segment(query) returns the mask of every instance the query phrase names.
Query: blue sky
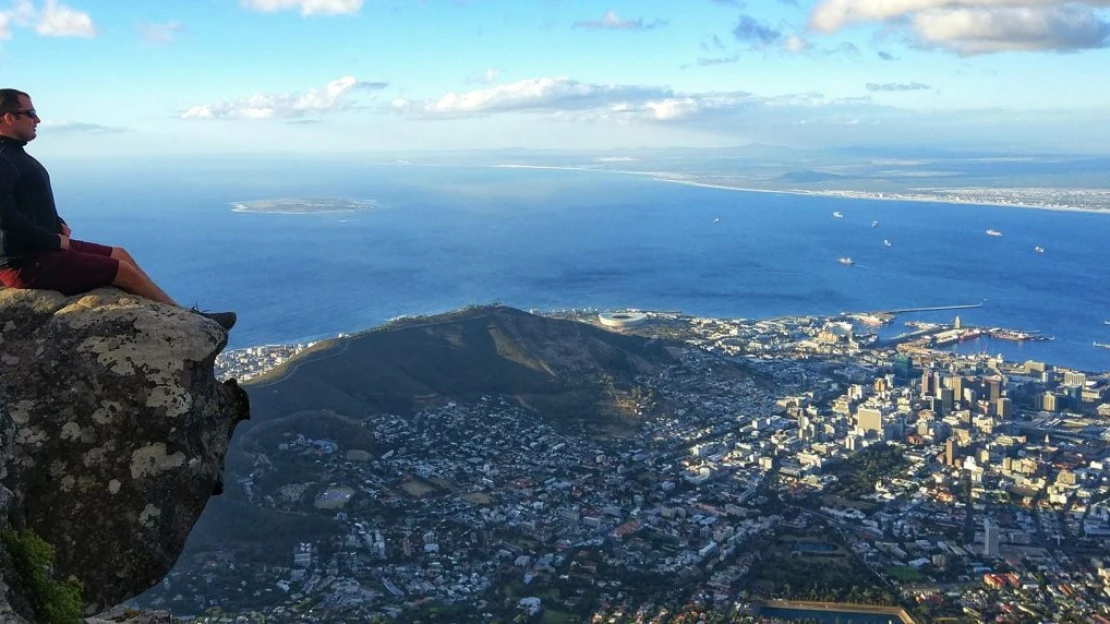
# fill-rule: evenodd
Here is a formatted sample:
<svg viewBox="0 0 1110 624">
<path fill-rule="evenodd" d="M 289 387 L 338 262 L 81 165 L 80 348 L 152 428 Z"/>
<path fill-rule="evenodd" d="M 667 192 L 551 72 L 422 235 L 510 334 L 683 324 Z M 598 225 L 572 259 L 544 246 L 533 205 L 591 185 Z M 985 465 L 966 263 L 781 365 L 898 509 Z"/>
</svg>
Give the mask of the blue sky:
<svg viewBox="0 0 1110 624">
<path fill-rule="evenodd" d="M 804 147 L 873 146 L 944 146 L 1011 151 L 1110 152 L 1110 0 L 608 0 L 100 0 L 0 0 L 0 75 L 2 84 L 30 92 L 43 121 L 35 147 L 38 153 L 134 155 L 353 153 L 380 150 L 504 148 L 619 150 L 642 146 L 729 146 L 760 142 Z"/>
</svg>

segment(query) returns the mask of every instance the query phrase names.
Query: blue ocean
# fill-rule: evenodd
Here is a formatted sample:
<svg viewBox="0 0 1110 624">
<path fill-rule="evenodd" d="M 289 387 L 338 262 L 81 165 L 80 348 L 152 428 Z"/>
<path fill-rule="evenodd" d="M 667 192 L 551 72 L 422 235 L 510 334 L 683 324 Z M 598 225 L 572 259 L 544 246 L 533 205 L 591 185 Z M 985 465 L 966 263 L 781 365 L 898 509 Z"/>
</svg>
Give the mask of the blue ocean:
<svg viewBox="0 0 1110 624">
<path fill-rule="evenodd" d="M 678 310 L 699 315 L 752 318 L 984 302 L 981 308 L 958 311 L 964 323 L 1042 331 L 1055 341 L 1021 344 L 985 339 L 959 347 L 1099 371 L 1110 370 L 1110 351 L 1091 344 L 1110 341 L 1110 216 L 1002 207 L 858 200 L 712 189 L 656 181 L 648 177 L 589 171 L 358 164 L 339 161 L 244 160 L 82 165 L 50 163 L 59 209 L 79 238 L 124 246 L 181 303 L 213 309 L 234 309 L 240 316 L 230 347 L 296 342 L 369 328 L 395 316 L 443 311 L 474 303 L 498 302 L 525 309 L 581 308 Z M 273 198 L 348 198 L 374 200 L 381 208 L 357 213 L 277 214 L 233 212 L 232 203 Z M 955 312 L 902 315 L 888 331 L 901 332 L 903 320 L 951 320 Z M 837 263 L 843 255 L 855 259 L 854 267 Z M 1002 231 L 1002 237 L 985 236 L 988 227 Z"/>
</svg>

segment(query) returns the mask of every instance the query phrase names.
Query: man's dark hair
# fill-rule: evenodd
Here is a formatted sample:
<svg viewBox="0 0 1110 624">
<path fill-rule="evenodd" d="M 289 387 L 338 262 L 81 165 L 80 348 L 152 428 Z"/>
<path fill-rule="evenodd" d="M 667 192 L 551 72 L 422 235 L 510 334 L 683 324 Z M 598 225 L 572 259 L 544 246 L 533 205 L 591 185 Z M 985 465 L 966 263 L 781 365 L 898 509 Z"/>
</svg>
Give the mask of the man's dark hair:
<svg viewBox="0 0 1110 624">
<path fill-rule="evenodd" d="M 0 88 L 0 115 L 13 112 L 20 110 L 19 96 L 30 97 L 27 93 L 11 88 Z"/>
</svg>

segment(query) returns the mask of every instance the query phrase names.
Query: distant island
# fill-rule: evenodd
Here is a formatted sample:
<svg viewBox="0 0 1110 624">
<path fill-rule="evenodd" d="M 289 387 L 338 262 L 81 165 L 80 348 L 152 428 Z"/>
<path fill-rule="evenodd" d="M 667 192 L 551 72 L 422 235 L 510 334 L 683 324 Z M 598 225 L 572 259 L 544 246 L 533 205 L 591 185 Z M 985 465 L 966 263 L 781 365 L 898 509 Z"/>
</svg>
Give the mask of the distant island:
<svg viewBox="0 0 1110 624">
<path fill-rule="evenodd" d="M 232 212 L 291 214 L 308 214 L 371 211 L 378 208 L 379 204 L 372 200 L 364 200 L 333 198 L 283 198 L 279 199 L 267 199 L 232 202 Z"/>
</svg>

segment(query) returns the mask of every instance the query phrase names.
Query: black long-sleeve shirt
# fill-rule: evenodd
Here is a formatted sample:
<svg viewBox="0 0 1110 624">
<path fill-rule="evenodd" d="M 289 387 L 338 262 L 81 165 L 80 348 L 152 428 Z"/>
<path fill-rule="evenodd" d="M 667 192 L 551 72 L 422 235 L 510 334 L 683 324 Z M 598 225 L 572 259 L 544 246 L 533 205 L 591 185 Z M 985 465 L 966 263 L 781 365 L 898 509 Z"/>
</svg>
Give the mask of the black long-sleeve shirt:
<svg viewBox="0 0 1110 624">
<path fill-rule="evenodd" d="M 61 220 L 57 213 L 48 172 L 41 164 L 24 150 L 25 142 L 0 135 L 0 267 L 19 267 L 27 254 L 60 249 Z"/>
</svg>

